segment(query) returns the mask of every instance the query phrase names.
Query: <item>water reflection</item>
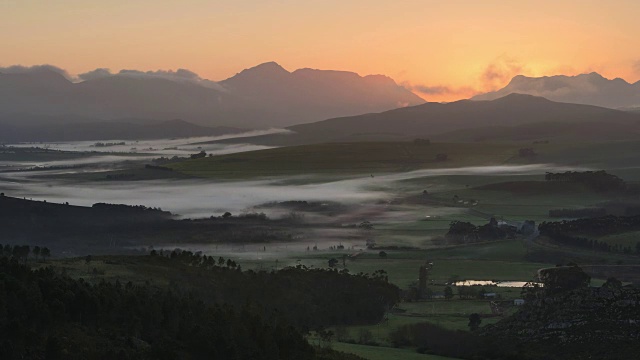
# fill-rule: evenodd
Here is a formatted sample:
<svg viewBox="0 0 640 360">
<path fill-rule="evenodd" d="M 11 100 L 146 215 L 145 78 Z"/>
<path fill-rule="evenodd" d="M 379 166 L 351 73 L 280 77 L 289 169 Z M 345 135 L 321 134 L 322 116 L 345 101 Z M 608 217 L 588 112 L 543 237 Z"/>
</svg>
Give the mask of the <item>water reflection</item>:
<svg viewBox="0 0 640 360">
<path fill-rule="evenodd" d="M 465 280 L 463 281 L 459 281 L 454 283 L 455 286 L 488 286 L 509 287 L 522 287 L 528 282 L 520 281 L 503 281 L 481 280 Z"/>
</svg>

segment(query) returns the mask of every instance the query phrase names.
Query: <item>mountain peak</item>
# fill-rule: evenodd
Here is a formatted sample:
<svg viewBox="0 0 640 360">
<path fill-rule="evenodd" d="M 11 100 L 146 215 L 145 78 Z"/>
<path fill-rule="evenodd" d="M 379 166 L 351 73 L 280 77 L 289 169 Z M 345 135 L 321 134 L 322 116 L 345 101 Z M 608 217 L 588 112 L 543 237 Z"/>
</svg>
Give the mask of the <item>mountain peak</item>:
<svg viewBox="0 0 640 360">
<path fill-rule="evenodd" d="M 262 74 L 268 75 L 281 74 L 289 74 L 289 72 L 280 65 L 274 61 L 266 62 L 244 70 L 239 73 L 241 74 L 245 73 Z"/>
<path fill-rule="evenodd" d="M 243 70 L 239 73 L 230 78 L 219 82 L 225 85 L 230 85 L 231 87 L 242 86 L 242 85 L 238 83 L 243 83 L 249 81 L 277 81 L 289 77 L 291 73 L 275 62 L 271 61 Z"/>
</svg>

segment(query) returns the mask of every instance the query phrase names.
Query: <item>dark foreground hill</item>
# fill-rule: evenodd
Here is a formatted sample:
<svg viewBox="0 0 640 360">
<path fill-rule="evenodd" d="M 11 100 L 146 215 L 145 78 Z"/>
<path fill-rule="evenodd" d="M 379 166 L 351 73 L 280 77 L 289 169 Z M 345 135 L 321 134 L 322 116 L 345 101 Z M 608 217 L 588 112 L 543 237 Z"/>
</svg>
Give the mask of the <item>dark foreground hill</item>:
<svg viewBox="0 0 640 360">
<path fill-rule="evenodd" d="M 286 222 L 268 219 L 264 214 L 246 214 L 242 216 L 215 217 L 200 219 L 177 219 L 170 213 L 159 209 L 137 206 L 98 203 L 90 207 L 34 201 L 4 196 L 0 196 L 0 225 L 4 241 L 46 246 L 59 253 L 67 251 L 71 254 L 125 253 L 133 247 L 167 243 L 248 243 L 252 242 L 267 243 L 273 241 L 287 241 L 291 239 L 291 230 Z"/>
<path fill-rule="evenodd" d="M 374 323 L 380 320 L 384 311 L 398 300 L 398 289 L 379 276 L 356 275 L 330 270 L 310 270 L 302 268 L 288 268 L 277 272 L 243 271 L 231 260 L 224 262 L 210 256 L 174 251 L 168 257 L 153 252 L 151 256 L 110 258 L 106 261 L 146 265 L 173 279 L 149 278 L 141 284 L 99 281 L 97 270 L 85 278 L 73 279 L 55 267 L 32 265 L 40 269 L 31 271 L 27 262 L 5 253 L 0 253 L 0 358 L 8 360 L 65 359 L 126 359 L 315 360 L 357 360 L 361 358 L 325 349 L 314 349 L 304 337 L 312 327 L 357 323 Z"/>
<path fill-rule="evenodd" d="M 556 294 L 538 293 L 528 299 L 524 307 L 513 316 L 483 329 L 485 335 L 492 338 L 499 337 L 515 343 L 521 343 L 528 348 L 527 352 L 535 358 L 558 359 L 635 359 L 640 348 L 638 344 L 640 337 L 640 290 L 624 287 L 614 279 L 600 288 L 586 287 Z"/>
</svg>

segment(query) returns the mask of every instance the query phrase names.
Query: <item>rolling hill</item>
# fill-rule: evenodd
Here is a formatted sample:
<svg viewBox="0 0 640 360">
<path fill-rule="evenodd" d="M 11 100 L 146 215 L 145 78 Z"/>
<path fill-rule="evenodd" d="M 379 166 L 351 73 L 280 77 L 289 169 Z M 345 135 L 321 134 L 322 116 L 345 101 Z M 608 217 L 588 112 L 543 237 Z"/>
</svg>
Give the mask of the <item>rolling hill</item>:
<svg viewBox="0 0 640 360">
<path fill-rule="evenodd" d="M 449 103 L 430 103 L 383 112 L 357 116 L 336 118 L 314 123 L 293 126 L 288 128 L 294 133 L 286 135 L 272 135 L 251 139 L 253 143 L 290 145 L 329 142 L 387 140 L 403 140 L 419 138 L 428 138 L 432 140 L 461 141 L 515 141 L 557 138 L 579 141 L 606 140 L 628 140 L 640 138 L 640 114 L 593 106 L 555 102 L 542 98 L 529 95 L 512 94 L 496 100 L 480 101 L 465 100 Z"/>
</svg>

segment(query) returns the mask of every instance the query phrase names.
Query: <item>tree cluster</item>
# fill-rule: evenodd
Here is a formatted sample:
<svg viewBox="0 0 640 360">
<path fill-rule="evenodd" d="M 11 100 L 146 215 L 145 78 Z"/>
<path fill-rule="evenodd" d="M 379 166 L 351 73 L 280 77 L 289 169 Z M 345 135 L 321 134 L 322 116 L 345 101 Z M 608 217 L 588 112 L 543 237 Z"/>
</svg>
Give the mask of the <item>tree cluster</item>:
<svg viewBox="0 0 640 360">
<path fill-rule="evenodd" d="M 539 225 L 540 234 L 549 238 L 561 244 L 604 252 L 623 252 L 627 254 L 633 253 L 635 251 L 629 246 L 625 247 L 613 246 L 605 241 L 601 241 L 580 236 L 585 234 L 597 236 L 602 236 L 640 230 L 640 216 L 633 216 L 629 217 L 609 215 L 604 217 L 555 222 L 544 222 Z M 640 254 L 640 241 L 636 244 L 635 253 Z"/>
<path fill-rule="evenodd" d="M 45 247 L 35 246 L 32 248 L 28 245 L 12 245 L 8 244 L 4 245 L 0 244 L 0 256 L 10 258 L 26 263 L 31 253 L 35 257 L 36 262 L 41 259 L 44 261 L 51 256 L 51 252 L 49 248 Z"/>
<path fill-rule="evenodd" d="M 571 209 L 566 209 L 555 209 L 549 210 L 549 217 L 556 218 L 587 218 L 602 217 L 607 215 L 606 209 L 602 208 L 593 208 Z"/>
<path fill-rule="evenodd" d="M 579 183 L 584 184 L 596 191 L 602 192 L 611 191 L 623 191 L 627 189 L 627 185 L 624 180 L 614 175 L 610 174 L 602 170 L 600 171 L 584 171 L 586 172 L 569 171 L 562 173 L 546 173 L 545 178 L 546 181 L 567 182 Z"/>
<path fill-rule="evenodd" d="M 454 243 L 470 243 L 482 241 L 489 241 L 506 239 L 511 236 L 515 235 L 516 229 L 505 226 L 499 226 L 496 220 L 493 217 L 488 224 L 477 226 L 469 222 L 457 221 L 451 222 L 449 229 L 445 236 L 448 240 Z"/>
<path fill-rule="evenodd" d="M 103 282 L 95 285 L 58 275 L 49 267 L 33 271 L 14 260 L 3 257 L 0 262 L 0 359 L 175 359 L 179 358 L 202 359 L 314 359 L 314 352 L 300 332 L 275 313 L 266 314 L 248 305 L 239 307 L 210 305 L 188 294 L 181 294 L 144 286 Z"/>
<path fill-rule="evenodd" d="M 241 271 L 239 266 L 233 260 L 193 253 L 189 251 L 173 251 L 169 252 L 152 252 L 151 260 L 159 265 L 172 266 L 184 277 L 175 283 L 182 288 L 218 303 L 259 303 L 263 308 L 281 313 L 295 326 L 305 331 L 318 329 L 336 325 L 373 324 L 383 319 L 385 313 L 399 301 L 400 291 L 398 287 L 388 282 L 386 272 L 379 270 L 371 274 L 349 274 L 348 270 L 326 269 L 313 269 L 300 265 L 293 267 L 286 267 L 277 271 Z"/>
<path fill-rule="evenodd" d="M 410 346 L 416 348 L 418 353 L 431 354 L 462 359 L 531 359 L 523 354 L 517 354 L 512 343 L 500 343 L 500 338 L 486 338 L 478 336 L 471 332 L 458 330 L 449 330 L 434 324 L 425 322 L 401 326 L 390 333 L 389 340 L 395 347 L 405 347 Z M 480 317 L 470 319 L 470 327 L 477 329 L 481 322 Z"/>
</svg>

